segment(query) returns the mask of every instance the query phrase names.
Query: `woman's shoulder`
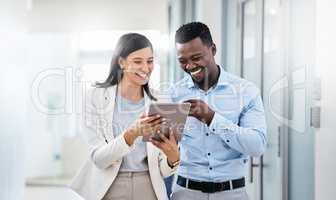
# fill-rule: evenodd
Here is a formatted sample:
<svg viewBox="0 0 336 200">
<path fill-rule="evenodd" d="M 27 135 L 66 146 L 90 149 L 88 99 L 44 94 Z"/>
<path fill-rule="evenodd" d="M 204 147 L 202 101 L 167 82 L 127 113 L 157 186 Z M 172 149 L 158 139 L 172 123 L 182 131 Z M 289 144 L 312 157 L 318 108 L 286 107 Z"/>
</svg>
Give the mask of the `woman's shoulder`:
<svg viewBox="0 0 336 200">
<path fill-rule="evenodd" d="M 102 101 L 102 100 L 111 98 L 111 96 L 115 94 L 115 86 L 105 87 L 98 87 L 94 85 L 90 85 L 85 91 L 85 98 L 86 100 L 90 100 L 92 102 Z"/>
</svg>

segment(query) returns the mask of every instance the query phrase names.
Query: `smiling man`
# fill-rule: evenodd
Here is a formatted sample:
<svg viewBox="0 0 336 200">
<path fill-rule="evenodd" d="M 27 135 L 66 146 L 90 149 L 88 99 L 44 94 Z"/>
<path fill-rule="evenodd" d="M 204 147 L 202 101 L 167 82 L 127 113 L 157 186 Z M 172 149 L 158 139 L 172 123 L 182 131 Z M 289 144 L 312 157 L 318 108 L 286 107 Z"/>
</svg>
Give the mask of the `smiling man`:
<svg viewBox="0 0 336 200">
<path fill-rule="evenodd" d="M 245 178 L 247 170 L 249 156 L 262 156 L 266 146 L 266 128 L 263 105 L 258 88 L 250 82 L 228 73 L 215 62 L 216 47 L 212 39 L 209 29 L 204 23 L 194 22 L 182 26 L 176 32 L 175 38 L 178 60 L 181 67 L 188 75 L 171 88 L 170 94 L 174 102 L 191 102 L 191 108 L 180 145 L 181 160 L 176 183 L 173 189 L 172 200 L 179 200 L 223 200 L 244 200 L 248 198 L 245 188 Z"/>
</svg>

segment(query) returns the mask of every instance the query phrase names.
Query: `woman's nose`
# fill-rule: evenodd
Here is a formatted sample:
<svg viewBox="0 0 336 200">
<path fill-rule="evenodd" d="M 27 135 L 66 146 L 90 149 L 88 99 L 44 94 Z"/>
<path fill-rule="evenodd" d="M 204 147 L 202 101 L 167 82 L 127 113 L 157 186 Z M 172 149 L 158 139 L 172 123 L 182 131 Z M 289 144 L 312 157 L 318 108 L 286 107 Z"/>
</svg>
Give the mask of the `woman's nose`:
<svg viewBox="0 0 336 200">
<path fill-rule="evenodd" d="M 152 64 L 150 64 L 146 63 L 142 69 L 143 72 L 147 73 L 151 72 L 152 68 L 153 68 Z"/>
</svg>

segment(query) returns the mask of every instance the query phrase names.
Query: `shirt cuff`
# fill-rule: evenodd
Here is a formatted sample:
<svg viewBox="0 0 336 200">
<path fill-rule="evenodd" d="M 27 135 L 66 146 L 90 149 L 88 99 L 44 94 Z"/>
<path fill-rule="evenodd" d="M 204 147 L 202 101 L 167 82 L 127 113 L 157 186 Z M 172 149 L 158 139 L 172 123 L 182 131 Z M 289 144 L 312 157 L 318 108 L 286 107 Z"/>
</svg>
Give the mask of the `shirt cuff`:
<svg viewBox="0 0 336 200">
<path fill-rule="evenodd" d="M 232 145 L 232 142 L 234 144 L 235 139 L 238 126 L 223 116 L 219 114 L 215 113 L 214 117 L 209 127 L 211 132 L 220 136 L 224 141 L 224 142 L 230 146 Z"/>
<path fill-rule="evenodd" d="M 217 134 L 225 134 L 235 132 L 237 125 L 233 123 L 229 120 L 223 116 L 217 113 L 216 112 L 210 124 L 209 128 L 212 133 Z"/>
<path fill-rule="evenodd" d="M 169 177 L 171 175 L 178 169 L 179 165 L 174 166 L 176 167 L 171 168 L 168 163 L 168 160 L 166 156 L 164 156 L 160 159 L 164 159 L 162 160 L 160 165 L 161 165 L 162 176 L 165 177 Z"/>
</svg>

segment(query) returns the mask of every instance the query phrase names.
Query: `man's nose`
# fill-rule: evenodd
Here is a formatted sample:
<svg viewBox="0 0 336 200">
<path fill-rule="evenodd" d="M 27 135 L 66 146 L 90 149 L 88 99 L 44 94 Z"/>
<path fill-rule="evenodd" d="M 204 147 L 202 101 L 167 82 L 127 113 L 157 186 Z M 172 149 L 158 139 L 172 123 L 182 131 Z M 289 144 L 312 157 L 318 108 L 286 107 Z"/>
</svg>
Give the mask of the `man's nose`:
<svg viewBox="0 0 336 200">
<path fill-rule="evenodd" d="M 195 64 L 190 61 L 189 60 L 187 64 L 186 62 L 186 67 L 184 67 L 188 70 L 191 69 L 195 67 Z"/>
</svg>

